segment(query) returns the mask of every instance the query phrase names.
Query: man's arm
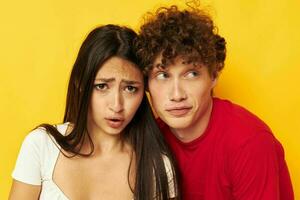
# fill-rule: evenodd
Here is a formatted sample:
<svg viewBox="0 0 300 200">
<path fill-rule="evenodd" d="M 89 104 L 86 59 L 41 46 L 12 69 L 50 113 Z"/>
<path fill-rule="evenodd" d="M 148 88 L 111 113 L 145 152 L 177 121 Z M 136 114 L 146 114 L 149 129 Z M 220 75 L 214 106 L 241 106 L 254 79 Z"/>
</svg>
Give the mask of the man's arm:
<svg viewBox="0 0 300 200">
<path fill-rule="evenodd" d="M 239 147 L 231 157 L 229 164 L 229 169 L 228 169 L 232 185 L 232 193 L 236 200 L 292 200 L 294 199 L 292 186 L 284 159 L 284 154 L 283 149 L 278 141 L 274 137 L 273 135 L 267 132 L 264 132 L 257 134 L 247 140 L 244 144 Z"/>
</svg>

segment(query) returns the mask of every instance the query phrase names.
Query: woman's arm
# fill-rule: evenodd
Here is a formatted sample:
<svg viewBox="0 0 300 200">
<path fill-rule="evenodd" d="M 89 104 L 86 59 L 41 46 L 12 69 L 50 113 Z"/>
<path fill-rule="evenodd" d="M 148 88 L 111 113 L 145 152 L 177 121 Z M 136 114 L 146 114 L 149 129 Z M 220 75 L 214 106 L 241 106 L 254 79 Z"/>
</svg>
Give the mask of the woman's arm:
<svg viewBox="0 0 300 200">
<path fill-rule="evenodd" d="M 40 195 L 41 187 L 41 179 L 42 181 L 41 172 L 41 161 L 43 158 L 41 152 L 43 152 L 42 147 L 44 144 L 43 135 L 40 129 L 36 129 L 27 135 L 22 144 L 16 163 L 15 167 L 12 174 L 13 181 L 10 192 L 9 196 L 9 200 L 38 200 Z"/>
<path fill-rule="evenodd" d="M 41 187 L 40 185 L 34 185 L 23 183 L 19 181 L 15 180 L 13 180 L 13 181 L 9 197 L 9 200 L 21 200 L 19 199 L 26 200 L 38 200 L 40 195 Z"/>
</svg>

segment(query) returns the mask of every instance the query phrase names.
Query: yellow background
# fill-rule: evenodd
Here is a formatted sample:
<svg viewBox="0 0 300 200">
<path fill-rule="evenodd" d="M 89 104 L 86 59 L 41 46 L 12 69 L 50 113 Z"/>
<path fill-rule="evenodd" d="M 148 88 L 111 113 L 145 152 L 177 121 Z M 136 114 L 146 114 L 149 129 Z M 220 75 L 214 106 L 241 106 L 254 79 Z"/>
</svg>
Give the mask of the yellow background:
<svg viewBox="0 0 300 200">
<path fill-rule="evenodd" d="M 29 0 L 25 1 L 2 1 L 0 9 L 0 110 L 1 116 L 0 137 L 0 199 L 7 199 L 11 181 L 11 174 L 22 140 L 27 133 L 37 125 L 44 122 L 57 123 L 61 122 L 63 116 L 66 92 L 70 71 L 78 50 L 82 41 L 90 30 L 99 24 L 114 23 L 128 25 L 136 29 L 142 21 L 141 15 L 160 6 L 175 3 L 183 5 L 185 1 L 181 0 L 111 0 L 107 1 L 101 0 L 72 1 L 68 0 Z M 256 114 L 270 125 L 276 136 L 283 144 L 295 191 L 296 199 L 300 199 L 300 80 L 300 0 L 294 0 L 206 0 L 201 3 L 211 14 L 218 25 L 220 34 L 227 38 L 228 48 L 228 55 L 225 68 L 220 78 L 215 94 L 220 97 L 229 99 L 244 106 Z"/>
</svg>

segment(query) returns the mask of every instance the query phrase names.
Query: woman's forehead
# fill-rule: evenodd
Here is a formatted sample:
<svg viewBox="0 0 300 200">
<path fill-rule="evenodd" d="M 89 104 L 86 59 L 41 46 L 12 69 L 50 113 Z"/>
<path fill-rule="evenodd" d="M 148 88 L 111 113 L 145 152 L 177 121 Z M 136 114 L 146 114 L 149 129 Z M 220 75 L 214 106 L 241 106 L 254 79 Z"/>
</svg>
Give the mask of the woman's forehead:
<svg viewBox="0 0 300 200">
<path fill-rule="evenodd" d="M 125 79 L 142 79 L 142 73 L 140 69 L 133 63 L 125 59 L 117 57 L 112 57 L 103 64 L 100 68 L 96 75 L 95 79 L 99 78 L 116 77 L 121 77 Z"/>
</svg>

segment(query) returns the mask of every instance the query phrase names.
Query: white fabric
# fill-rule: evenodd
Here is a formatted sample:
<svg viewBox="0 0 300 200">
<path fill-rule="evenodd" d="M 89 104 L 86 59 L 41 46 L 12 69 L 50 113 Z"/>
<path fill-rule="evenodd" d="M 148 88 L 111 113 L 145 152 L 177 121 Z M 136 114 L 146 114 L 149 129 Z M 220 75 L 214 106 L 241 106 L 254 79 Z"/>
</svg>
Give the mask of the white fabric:
<svg viewBox="0 0 300 200">
<path fill-rule="evenodd" d="M 22 144 L 15 168 L 11 176 L 16 180 L 29 184 L 36 185 L 40 185 L 42 186 L 39 200 L 68 200 L 68 199 L 55 183 L 52 180 L 54 168 L 60 151 L 52 136 L 48 135 L 44 129 L 38 128 L 28 134 Z M 67 127 L 67 123 L 56 126 L 58 130 L 61 134 L 65 134 Z"/>
<path fill-rule="evenodd" d="M 14 179 L 24 183 L 35 185 L 41 185 L 41 189 L 40 200 L 69 200 L 66 196 L 55 183 L 52 178 L 54 169 L 59 155 L 59 146 L 55 141 L 53 137 L 46 133 L 46 131 L 42 128 L 38 128 L 28 134 L 24 140 L 20 150 L 12 176 Z M 165 156 L 164 156 L 165 165 L 168 175 L 170 191 L 170 196 L 175 198 L 173 175 L 169 159 Z M 64 123 L 66 124 L 57 125 L 57 128 L 60 133 L 64 135 L 68 127 L 68 123 Z"/>
</svg>

